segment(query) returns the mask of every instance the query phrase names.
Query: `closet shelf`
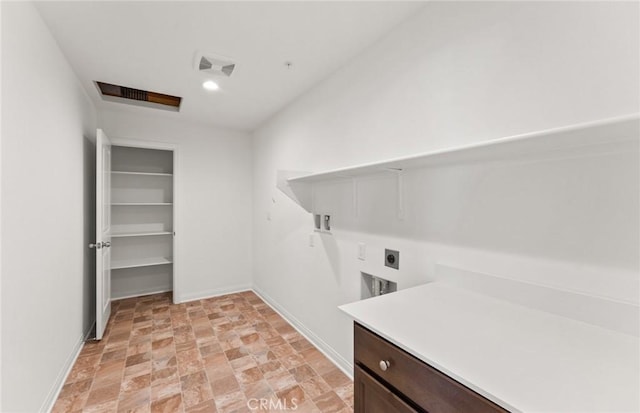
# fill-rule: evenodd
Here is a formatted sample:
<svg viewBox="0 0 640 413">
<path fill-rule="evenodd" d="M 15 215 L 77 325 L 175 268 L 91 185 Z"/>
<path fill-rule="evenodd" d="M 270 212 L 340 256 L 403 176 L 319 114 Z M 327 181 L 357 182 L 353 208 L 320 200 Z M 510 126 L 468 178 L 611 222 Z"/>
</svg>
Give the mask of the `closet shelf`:
<svg viewBox="0 0 640 413">
<path fill-rule="evenodd" d="M 144 172 L 122 171 L 113 171 L 110 173 L 117 175 L 128 175 L 149 176 L 155 176 L 170 177 L 174 175 L 171 173 L 164 173 Z"/>
<path fill-rule="evenodd" d="M 170 202 L 168 203 L 147 203 L 143 202 L 141 203 L 127 202 L 125 203 L 113 203 L 110 205 L 115 206 L 154 206 L 161 205 L 159 206 L 168 205 L 172 205 L 174 204 Z"/>
<path fill-rule="evenodd" d="M 153 236 L 170 235 L 174 233 L 171 231 L 149 231 L 145 232 L 140 231 L 136 232 L 128 232 L 112 233 L 112 238 L 135 237 Z"/>
<path fill-rule="evenodd" d="M 519 157 L 535 155 L 552 158 L 559 156 L 569 156 L 597 154 L 613 146 L 631 142 L 637 143 L 640 132 L 640 114 L 633 114 L 624 116 L 495 139 L 472 144 L 443 149 L 412 156 L 397 158 L 315 173 L 308 173 L 296 171 L 278 171 L 277 186 L 281 191 L 308 211 L 313 212 L 312 197 L 312 188 L 313 184 L 343 179 L 350 179 L 384 173 L 392 173 L 399 176 L 406 170 L 456 164 L 510 160 Z"/>
<path fill-rule="evenodd" d="M 151 258 L 142 258 L 123 260 L 112 260 L 111 267 L 112 270 L 131 268 L 151 266 L 173 264 L 172 258 L 162 257 L 153 257 Z"/>
</svg>

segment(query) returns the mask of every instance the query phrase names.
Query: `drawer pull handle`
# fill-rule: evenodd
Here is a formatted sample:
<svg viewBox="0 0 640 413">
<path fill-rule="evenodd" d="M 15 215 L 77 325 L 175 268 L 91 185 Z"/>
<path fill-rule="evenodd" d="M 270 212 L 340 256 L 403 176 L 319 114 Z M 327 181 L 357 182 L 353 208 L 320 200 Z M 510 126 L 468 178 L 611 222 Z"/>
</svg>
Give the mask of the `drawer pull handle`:
<svg viewBox="0 0 640 413">
<path fill-rule="evenodd" d="M 382 371 L 386 371 L 390 366 L 390 362 L 386 360 L 382 360 L 379 362 L 379 366 Z"/>
</svg>

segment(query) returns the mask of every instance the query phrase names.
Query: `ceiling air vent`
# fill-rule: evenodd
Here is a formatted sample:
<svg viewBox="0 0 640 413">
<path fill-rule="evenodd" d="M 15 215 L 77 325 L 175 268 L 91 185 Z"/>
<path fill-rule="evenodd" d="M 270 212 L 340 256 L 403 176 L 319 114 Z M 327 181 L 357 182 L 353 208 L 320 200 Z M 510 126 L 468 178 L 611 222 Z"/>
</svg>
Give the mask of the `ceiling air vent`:
<svg viewBox="0 0 640 413">
<path fill-rule="evenodd" d="M 96 85 L 101 93 L 103 100 L 161 109 L 173 111 L 179 111 L 182 98 L 180 97 L 153 92 L 117 85 L 96 81 Z"/>
<path fill-rule="evenodd" d="M 235 63 L 230 59 L 225 57 L 207 54 L 198 53 L 196 57 L 196 70 L 204 73 L 229 77 L 233 72 L 235 68 Z"/>
</svg>

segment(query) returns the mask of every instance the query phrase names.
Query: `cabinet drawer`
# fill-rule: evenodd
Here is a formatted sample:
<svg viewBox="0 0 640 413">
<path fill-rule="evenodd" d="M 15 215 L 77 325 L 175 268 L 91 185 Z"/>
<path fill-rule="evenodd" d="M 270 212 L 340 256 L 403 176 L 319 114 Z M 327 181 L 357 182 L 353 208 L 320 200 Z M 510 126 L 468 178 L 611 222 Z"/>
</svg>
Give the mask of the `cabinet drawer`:
<svg viewBox="0 0 640 413">
<path fill-rule="evenodd" d="M 355 398 L 354 413 L 416 413 L 418 412 L 402 400 L 392 392 L 363 370 L 356 365 L 354 368 L 354 394 Z"/>
<path fill-rule="evenodd" d="M 354 322 L 354 356 L 356 364 L 364 368 L 413 401 L 417 405 L 431 413 L 472 412 L 476 413 L 493 412 L 507 412 L 504 409 L 447 376 Z M 388 361 L 388 368 L 384 372 L 380 366 L 380 361 Z"/>
</svg>

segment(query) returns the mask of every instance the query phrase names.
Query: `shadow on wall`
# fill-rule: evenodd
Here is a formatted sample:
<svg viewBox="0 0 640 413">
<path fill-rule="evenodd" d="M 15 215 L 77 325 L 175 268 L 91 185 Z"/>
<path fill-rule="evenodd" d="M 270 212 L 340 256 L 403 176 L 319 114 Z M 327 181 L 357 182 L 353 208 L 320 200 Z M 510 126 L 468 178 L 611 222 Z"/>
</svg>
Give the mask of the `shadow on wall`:
<svg viewBox="0 0 640 413">
<path fill-rule="evenodd" d="M 605 148 L 597 154 L 564 154 L 525 156 L 504 161 L 455 164 L 405 171 L 403 177 L 403 192 L 404 218 L 398 216 L 398 194 L 396 176 L 388 173 L 357 179 L 357 197 L 353 196 L 354 186 L 352 180 L 336 181 L 315 185 L 316 210 L 331 212 L 334 228 L 469 248 L 620 268 L 638 271 L 640 248 L 638 235 L 640 202 L 638 190 L 640 183 L 638 141 L 633 141 L 609 150 Z"/>
<path fill-rule="evenodd" d="M 335 237 L 320 233 L 319 232 L 319 237 L 322 243 L 327 257 L 332 269 L 332 273 L 335 279 L 339 284 L 342 278 L 340 256 L 340 250 L 337 244 Z"/>
</svg>

